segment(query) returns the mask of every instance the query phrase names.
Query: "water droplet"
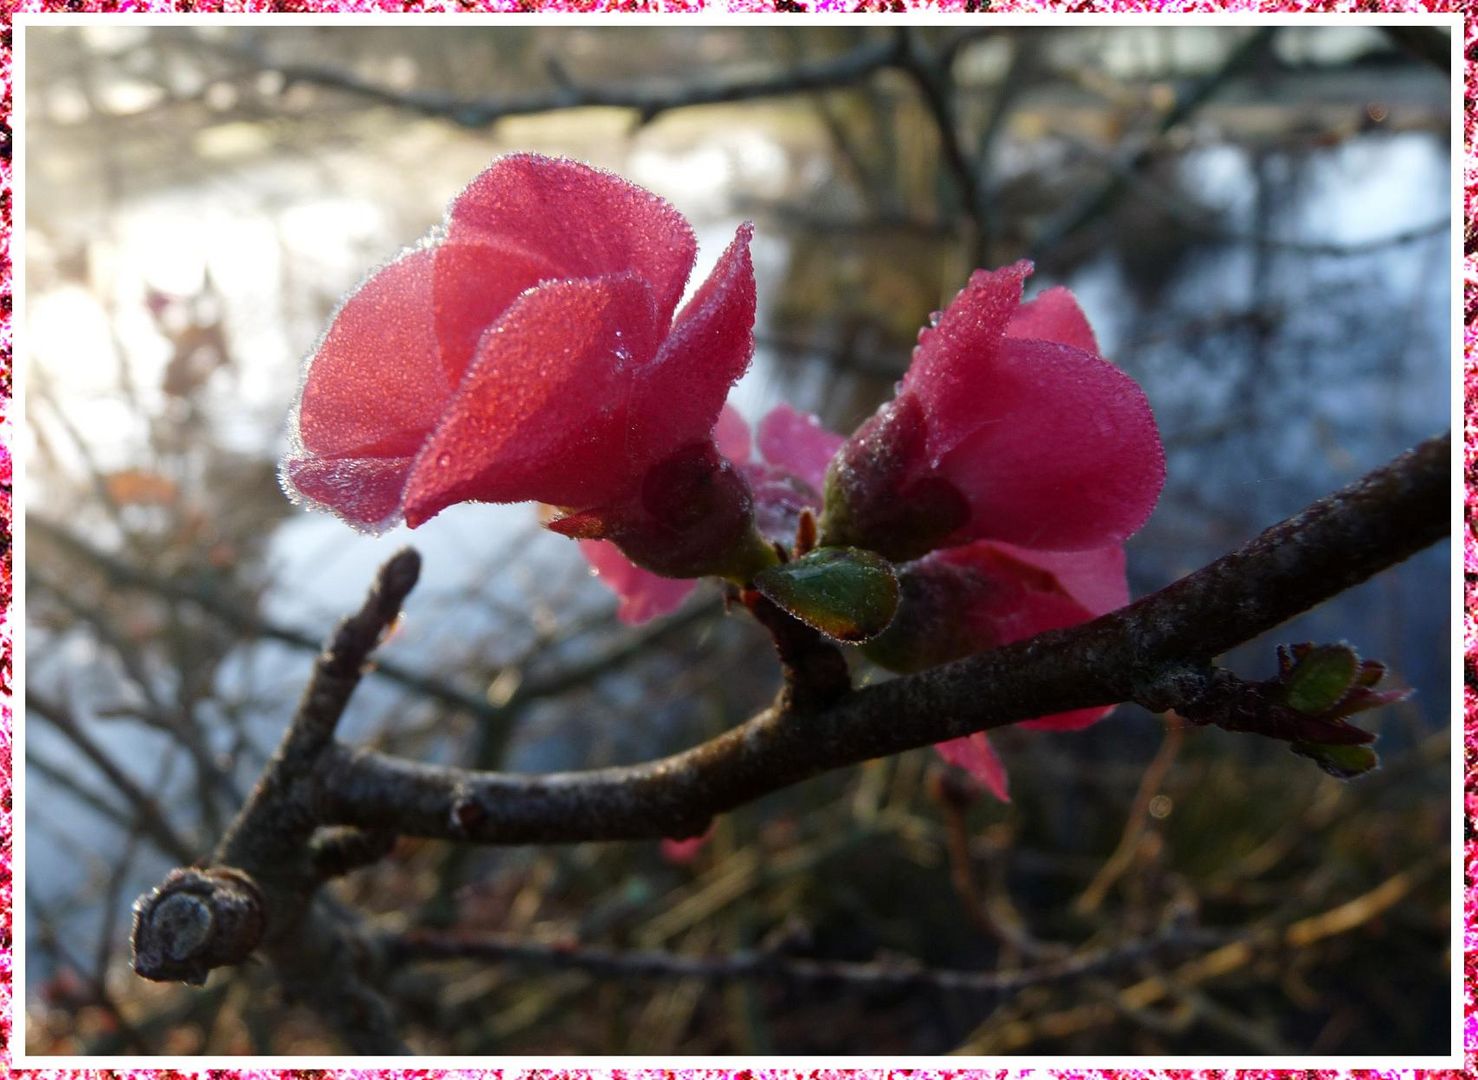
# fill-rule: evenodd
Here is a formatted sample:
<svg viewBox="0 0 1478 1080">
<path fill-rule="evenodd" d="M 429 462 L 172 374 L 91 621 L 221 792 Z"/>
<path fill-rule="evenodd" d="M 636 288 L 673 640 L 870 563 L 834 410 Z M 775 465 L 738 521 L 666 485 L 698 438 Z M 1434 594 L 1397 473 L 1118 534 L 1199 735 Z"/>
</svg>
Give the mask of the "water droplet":
<svg viewBox="0 0 1478 1080">
<path fill-rule="evenodd" d="M 451 465 L 451 455 L 447 452 L 440 453 L 436 460 L 437 467 L 445 469 Z"/>
<path fill-rule="evenodd" d="M 943 314 L 943 310 L 934 310 L 928 317 L 928 323 L 930 328 L 937 327 L 942 319 Z"/>
</svg>

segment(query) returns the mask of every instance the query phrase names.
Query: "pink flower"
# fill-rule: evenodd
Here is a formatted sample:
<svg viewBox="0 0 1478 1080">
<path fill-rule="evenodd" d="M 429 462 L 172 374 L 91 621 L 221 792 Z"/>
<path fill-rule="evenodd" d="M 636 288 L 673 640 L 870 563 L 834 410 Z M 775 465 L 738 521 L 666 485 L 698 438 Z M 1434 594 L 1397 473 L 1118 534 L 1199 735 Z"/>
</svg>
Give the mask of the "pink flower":
<svg viewBox="0 0 1478 1080">
<path fill-rule="evenodd" d="M 1164 454 L 1150 408 L 1137 384 L 1099 355 L 1091 328 L 1068 289 L 1056 288 L 1023 305 L 1020 291 L 1032 264 L 1023 261 L 997 272 L 979 271 L 933 327 L 925 330 L 896 397 L 856 433 L 839 454 L 829 477 L 822 542 L 867 545 L 905 563 L 899 569 L 901 603 L 890 627 L 863 650 L 877 662 L 900 672 L 924 668 L 1094 618 L 1128 602 L 1122 541 L 1140 527 L 1155 504 L 1164 480 Z M 999 798 L 1007 798 L 1005 773 L 984 732 L 939 745 L 944 758 L 967 769 Z M 1100 706 L 1027 721 L 1022 727 L 1064 731 L 1089 726 L 1113 710 Z"/>
<path fill-rule="evenodd" d="M 696 253 L 692 230 L 673 206 L 615 176 L 572 161 L 524 153 L 499 159 L 451 203 L 444 229 L 369 277 L 342 305 L 308 364 L 282 474 L 288 493 L 311 505 L 329 509 L 359 529 L 380 530 L 403 518 L 413 528 L 453 503 L 539 501 L 573 511 L 641 502 L 643 483 L 664 466 L 693 485 L 710 480 L 705 470 L 720 467 L 711 436 L 727 391 L 751 360 L 755 289 L 748 247 L 752 227 L 744 225 L 707 280 L 673 319 Z M 745 501 L 740 485 L 719 483 L 729 503 Z M 748 529 L 747 504 L 728 514 Z"/>
<path fill-rule="evenodd" d="M 1122 546 L 1072 553 L 1044 552 L 988 541 L 935 552 L 900 569 L 901 602 L 892 626 L 863 650 L 874 660 L 894 670 L 916 670 L 1025 639 L 1046 631 L 1074 625 L 1123 606 L 1129 598 Z M 967 770 L 998 798 L 1008 801 L 1005 771 L 983 731 L 937 745 L 944 759 Z M 1111 706 L 1080 709 L 1023 722 L 1020 727 L 1041 730 L 1077 730 L 1097 722 L 1114 710 Z"/>
<path fill-rule="evenodd" d="M 748 424 L 733 407 L 725 405 L 713 431 L 717 449 L 747 483 L 753 493 L 753 512 L 757 529 L 768 540 L 788 545 L 794 540 L 800 512 L 807 509 L 819 514 L 822 503 L 821 492 L 828 463 L 844 440 L 823 427 L 815 417 L 782 404 L 772 409 L 758 424 L 757 439 L 752 439 Z M 618 618 L 629 624 L 638 624 L 676 609 L 696 586 L 696 582 L 660 576 L 634 564 L 615 544 L 583 539 L 580 548 L 596 575 L 619 597 Z M 756 442 L 760 460 L 752 460 Z"/>
<path fill-rule="evenodd" d="M 1041 550 L 1089 550 L 1119 543 L 1142 525 L 1156 502 L 1164 479 L 1164 457 L 1153 415 L 1141 390 L 1128 376 L 1099 355 L 1091 330 L 1069 291 L 1057 288 L 1022 306 L 1022 283 L 1033 267 L 1026 260 L 995 272 L 977 271 L 934 326 L 924 330 L 897 396 L 848 440 L 829 479 L 823 543 L 865 546 L 899 561 L 973 540 L 989 539 Z"/>
</svg>

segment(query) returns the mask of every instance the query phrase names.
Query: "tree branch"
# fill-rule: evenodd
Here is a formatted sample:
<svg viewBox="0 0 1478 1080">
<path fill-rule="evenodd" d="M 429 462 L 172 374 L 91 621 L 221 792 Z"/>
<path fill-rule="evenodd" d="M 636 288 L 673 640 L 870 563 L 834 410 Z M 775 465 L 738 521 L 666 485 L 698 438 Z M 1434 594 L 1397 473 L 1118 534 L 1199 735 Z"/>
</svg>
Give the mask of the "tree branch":
<svg viewBox="0 0 1478 1080">
<path fill-rule="evenodd" d="M 551 672 L 524 680 L 505 704 L 493 705 L 484 694 L 465 690 L 424 673 L 411 670 L 391 660 L 378 660 L 368 674 L 392 682 L 417 694 L 465 712 L 490 727 L 505 730 L 519 711 L 536 701 L 579 689 L 616 670 L 651 646 L 683 632 L 718 613 L 717 603 L 692 603 L 673 616 L 625 638 L 610 649 Z M 168 600 L 185 602 L 248 637 L 267 639 L 316 654 L 323 647 L 320 639 L 307 632 L 266 619 L 214 591 L 186 585 L 138 568 L 95 546 L 56 523 L 31 514 L 26 527 L 71 556 L 97 569 L 116 587 L 142 590 Z"/>
<path fill-rule="evenodd" d="M 1155 954 L 1224 940 L 1224 936 L 1170 922 L 1149 936 L 1101 948 L 1082 951 L 1031 967 L 1007 972 L 928 968 L 902 959 L 864 963 L 817 960 L 763 951 L 742 951 L 720 956 L 689 955 L 661 950 L 621 950 L 559 942 L 535 942 L 511 936 L 415 931 L 387 935 L 382 946 L 388 963 L 469 960 L 581 971 L 608 978 L 696 978 L 714 982 L 767 979 L 798 984 L 847 985 L 863 988 L 922 989 L 975 993 L 1001 993 L 1111 970 Z"/>
<path fill-rule="evenodd" d="M 448 120 L 464 128 L 485 128 L 509 117 L 533 115 L 579 107 L 608 107 L 634 109 L 645 123 L 672 109 L 757 99 L 851 86 L 898 62 L 898 43 L 892 39 L 865 43 L 841 55 L 796 64 L 787 70 L 759 75 L 726 74 L 686 83 L 640 83 L 606 86 L 582 86 L 566 81 L 554 87 L 496 97 L 460 97 L 443 91 L 394 89 L 363 78 L 352 71 L 316 64 L 275 62 L 260 49 L 227 49 L 228 56 L 251 63 L 259 70 L 277 71 L 289 83 L 305 83 L 339 90 L 374 102 Z"/>
<path fill-rule="evenodd" d="M 318 826 L 303 797 L 321 755 L 333 744 L 334 730 L 375 646 L 396 618 L 419 574 L 420 558 L 407 548 L 386 562 L 361 610 L 343 621 L 319 656 L 292 723 L 242 811 L 220 843 L 208 869 L 174 871 L 161 886 L 137 902 L 132 939 L 135 971 L 148 978 L 202 983 L 211 968 L 241 961 L 259 947 L 273 963 L 289 996 L 311 1003 L 353 1050 L 360 1052 L 404 1052 L 388 1007 L 364 976 L 367 958 L 355 916 L 316 893 L 324 877 L 369 851 L 388 851 L 388 838 L 378 835 L 344 845 L 348 833 L 332 833 L 313 844 Z"/>
<path fill-rule="evenodd" d="M 324 878 L 386 853 L 396 834 L 485 843 L 565 842 L 698 835 L 714 815 L 821 772 L 1037 716 L 1131 699 L 1159 710 L 1202 701 L 1214 682 L 1211 658 L 1441 539 L 1449 525 L 1450 436 L 1444 434 L 1270 529 L 1239 550 L 1117 613 L 915 675 L 855 691 L 802 712 L 780 703 L 720 737 L 673 757 L 641 765 L 535 777 L 425 766 L 338 744 L 333 732 L 371 653 L 416 580 L 420 558 L 405 550 L 385 565 L 363 609 L 341 625 L 322 655 L 283 743 L 207 868 L 176 871 L 135 906 L 135 968 L 143 975 L 200 982 L 211 967 L 238 962 L 258 947 L 272 961 L 288 995 L 310 1003 L 356 1052 L 403 1052 L 390 1012 L 374 988 L 386 968 L 385 942 L 319 890 Z M 738 964 L 735 977 L 758 971 L 756 958 Z M 423 956 L 440 949 L 427 937 L 417 947 Z M 834 978 L 819 968 L 803 977 Z"/>
<path fill-rule="evenodd" d="M 1045 225 L 1031 246 L 1032 257 L 1039 261 L 1046 259 L 1066 239 L 1105 213 L 1128 188 L 1125 177 L 1141 170 L 1152 158 L 1155 144 L 1152 139 L 1130 151 L 1102 184 Z M 1175 102 L 1157 121 L 1154 127 L 1154 138 L 1162 137 L 1191 116 L 1214 95 L 1270 48 L 1278 27 L 1263 27 L 1253 31 L 1229 53 L 1217 69 L 1203 76 L 1177 95 Z"/>
<path fill-rule="evenodd" d="M 1211 659 L 1441 539 L 1449 531 L 1450 436 L 1443 434 L 1269 529 L 1239 550 L 1118 612 L 924 672 L 858 690 L 824 711 L 800 715 L 773 708 L 699 747 L 642 765 L 536 776 L 484 773 L 429 766 L 335 744 L 323 754 L 315 778 L 313 811 L 320 822 L 395 829 L 403 834 L 501 845 L 698 835 L 712 816 L 825 771 L 1043 715 L 1134 700 L 1158 711 L 1200 700 L 1209 684 Z"/>
</svg>

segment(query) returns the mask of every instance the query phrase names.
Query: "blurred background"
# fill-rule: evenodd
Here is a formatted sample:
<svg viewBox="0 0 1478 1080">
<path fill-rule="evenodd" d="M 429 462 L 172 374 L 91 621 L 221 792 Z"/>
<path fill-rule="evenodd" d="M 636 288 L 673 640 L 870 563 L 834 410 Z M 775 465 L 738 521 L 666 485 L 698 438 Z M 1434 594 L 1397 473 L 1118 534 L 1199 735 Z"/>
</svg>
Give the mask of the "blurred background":
<svg viewBox="0 0 1478 1080">
<path fill-rule="evenodd" d="M 1058 282 L 1075 289 L 1108 355 L 1144 385 L 1164 433 L 1170 475 L 1158 512 L 1129 546 L 1133 592 L 1151 592 L 1450 424 L 1450 127 L 1446 32 L 1326 26 L 1256 27 L 152 27 L 26 27 L 25 117 L 26 805 L 26 1039 L 29 1053 L 318 1053 L 335 1049 L 310 1011 L 280 999 L 264 966 L 217 972 L 203 991 L 144 983 L 127 969 L 128 904 L 166 871 L 209 852 L 276 745 L 323 635 L 360 601 L 379 562 L 412 540 L 426 563 L 400 629 L 354 699 L 341 736 L 419 760 L 533 772 L 641 761 L 711 737 L 769 701 L 779 679 L 767 639 L 705 589 L 675 616 L 632 630 L 568 541 L 539 530 L 531 507 L 458 506 L 417 531 L 369 539 L 288 503 L 274 478 L 300 365 L 345 290 L 438 222 L 445 204 L 496 154 L 517 149 L 567 154 L 613 170 L 669 198 L 698 230 L 700 282 L 741 219 L 757 221 L 758 352 L 733 401 L 751 420 L 784 399 L 847 432 L 891 394 L 919 329 L 977 267 L 1035 258 L 1028 294 Z M 1376 715 L 1383 769 L 1344 785 L 1272 741 L 1179 727 L 1131 706 L 1081 734 L 1004 731 L 995 740 L 1012 778 L 1012 804 L 982 798 L 927 749 L 822 777 L 721 818 L 708 844 L 687 860 L 654 842 L 489 851 L 402 840 L 388 860 L 332 887 L 387 928 L 460 926 L 530 943 L 577 942 L 575 962 L 553 970 L 532 947 L 505 963 L 410 964 L 385 988 L 417 1049 L 432 1053 L 1445 1054 L 1450 1036 L 1449 571 L 1443 544 L 1232 655 L 1228 664 L 1252 678 L 1272 674 L 1275 641 L 1348 640 L 1417 693 Z M 786 975 L 798 961 L 1036 974 L 1011 991 Z M 717 957 L 762 951 L 773 959 L 756 978 L 700 977 L 579 962 L 588 947 Z M 1124 955 L 1072 976 L 1069 961 L 1119 949 Z"/>
</svg>

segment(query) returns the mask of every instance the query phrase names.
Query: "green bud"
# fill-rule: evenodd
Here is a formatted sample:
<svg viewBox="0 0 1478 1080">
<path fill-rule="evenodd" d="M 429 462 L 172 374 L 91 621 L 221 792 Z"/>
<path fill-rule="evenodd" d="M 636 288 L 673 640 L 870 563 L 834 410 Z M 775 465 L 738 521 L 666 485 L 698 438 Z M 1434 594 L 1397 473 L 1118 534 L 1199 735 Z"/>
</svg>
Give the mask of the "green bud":
<svg viewBox="0 0 1478 1080">
<path fill-rule="evenodd" d="M 1340 779 L 1349 780 L 1375 769 L 1379 763 L 1378 755 L 1367 745 L 1339 745 L 1304 743 L 1292 743 L 1291 748 L 1294 753 L 1312 759 L 1327 773 Z"/>
<path fill-rule="evenodd" d="M 892 620 L 899 603 L 899 586 L 893 567 L 885 558 L 871 551 L 848 547 L 828 547 L 815 550 L 803 557 L 762 570 L 753 577 L 754 587 L 771 601 L 801 621 L 833 639 L 849 643 L 863 642 L 882 632 Z"/>
<path fill-rule="evenodd" d="M 1297 711 L 1309 714 L 1321 714 L 1331 709 L 1344 699 L 1354 685 L 1360 672 L 1359 657 L 1347 644 L 1314 646 L 1301 653 L 1284 677 L 1284 703 Z"/>
</svg>

